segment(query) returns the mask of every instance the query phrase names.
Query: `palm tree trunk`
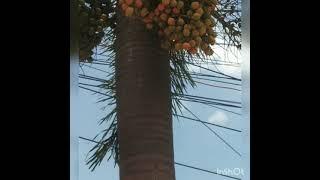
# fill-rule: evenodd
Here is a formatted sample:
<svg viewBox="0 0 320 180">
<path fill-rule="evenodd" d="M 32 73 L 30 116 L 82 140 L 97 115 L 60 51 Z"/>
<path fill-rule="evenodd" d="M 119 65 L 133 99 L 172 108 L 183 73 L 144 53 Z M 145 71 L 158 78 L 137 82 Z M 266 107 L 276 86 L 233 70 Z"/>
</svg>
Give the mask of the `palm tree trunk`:
<svg viewBox="0 0 320 180">
<path fill-rule="evenodd" d="M 169 63 L 168 54 L 160 48 L 160 42 L 157 36 L 153 35 L 145 29 L 144 23 L 140 20 L 133 18 L 120 18 L 118 25 L 118 34 L 116 42 L 117 51 L 116 60 L 116 81 L 117 109 L 119 133 L 120 163 L 119 161 L 120 173 L 120 180 L 175 180 L 174 165 L 173 142 L 171 108 Z"/>
</svg>

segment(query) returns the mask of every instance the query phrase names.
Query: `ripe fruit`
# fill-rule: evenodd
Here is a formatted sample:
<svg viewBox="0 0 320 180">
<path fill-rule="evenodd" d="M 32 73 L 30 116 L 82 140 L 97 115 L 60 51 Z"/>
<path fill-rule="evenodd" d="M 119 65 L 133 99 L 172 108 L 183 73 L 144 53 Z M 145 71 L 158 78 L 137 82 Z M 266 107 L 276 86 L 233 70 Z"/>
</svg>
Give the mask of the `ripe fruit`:
<svg viewBox="0 0 320 180">
<path fill-rule="evenodd" d="M 128 17 L 132 16 L 133 12 L 134 12 L 134 8 L 130 7 L 129 7 L 127 8 L 126 8 L 125 12 L 125 16 L 130 16 Z"/>
<path fill-rule="evenodd" d="M 189 43 L 185 42 L 186 43 L 183 43 L 182 47 L 184 48 L 182 49 L 189 50 L 190 50 L 191 47 Z"/>
<path fill-rule="evenodd" d="M 183 31 L 183 35 L 186 37 L 190 36 L 190 30 L 188 29 L 184 29 Z"/>
<path fill-rule="evenodd" d="M 167 14 L 163 13 L 160 15 L 160 19 L 163 21 L 167 21 L 167 17 L 168 19 Z"/>
<path fill-rule="evenodd" d="M 194 24 L 197 28 L 200 28 L 202 24 L 201 21 L 195 21 Z"/>
<path fill-rule="evenodd" d="M 214 45 L 216 34 L 213 30 L 215 23 L 212 17 L 212 12 L 217 6 L 213 3 L 217 0 L 194 0 L 190 1 L 180 0 L 164 0 L 158 1 L 156 8 L 152 8 L 149 3 L 144 4 L 145 0 L 119 0 L 119 5 L 126 16 L 133 16 L 137 14 L 142 19 L 145 24 L 146 28 L 150 30 L 153 29 L 157 32 L 159 37 L 161 37 L 161 47 L 167 49 L 178 51 L 183 49 L 192 54 L 196 54 L 199 50 L 203 51 L 207 56 L 213 53 L 213 51 L 209 45 Z M 94 34 L 101 31 L 106 27 L 108 16 L 103 17 L 99 15 L 99 17 L 94 19 L 94 24 L 90 25 L 94 27 Z M 100 8 L 99 5 L 94 8 L 94 15 L 99 14 L 99 10 L 96 9 Z M 184 3 L 189 3 L 185 7 Z M 97 24 L 102 27 L 97 28 Z"/>
<path fill-rule="evenodd" d="M 177 2 L 176 0 L 171 0 L 170 3 L 171 8 L 172 7 L 176 7 L 178 3 Z"/>
<path fill-rule="evenodd" d="M 147 23 L 146 26 L 147 29 L 151 30 L 153 28 L 153 24 L 149 23 Z"/>
<path fill-rule="evenodd" d="M 185 24 L 184 20 L 181 18 L 179 18 L 177 22 L 177 24 L 181 26 Z"/>
<path fill-rule="evenodd" d="M 126 4 L 122 4 L 121 7 L 124 12 L 128 7 L 128 5 Z"/>
<path fill-rule="evenodd" d="M 140 0 L 136 0 L 135 2 L 135 6 L 138 8 L 142 8 L 143 4 L 144 3 Z"/>
<path fill-rule="evenodd" d="M 163 11 L 165 8 L 164 4 L 159 4 L 157 8 L 160 10 L 158 11 Z"/>
<path fill-rule="evenodd" d="M 215 33 L 213 29 L 211 28 L 207 28 L 207 33 L 210 35 L 214 35 Z"/>
<path fill-rule="evenodd" d="M 192 36 L 194 37 L 199 36 L 199 31 L 195 30 L 192 31 Z"/>
<path fill-rule="evenodd" d="M 211 0 L 212 4 L 217 5 L 218 4 L 217 0 Z"/>
<path fill-rule="evenodd" d="M 209 48 L 209 45 L 206 43 L 202 42 L 201 44 L 201 48 L 203 51 Z"/>
<path fill-rule="evenodd" d="M 148 12 L 147 8 L 142 8 L 141 12 L 140 13 L 141 17 L 145 17 L 148 13 Z"/>
<path fill-rule="evenodd" d="M 191 29 L 191 25 L 189 24 L 185 24 L 184 27 L 184 29 L 189 29 L 190 30 Z"/>
<path fill-rule="evenodd" d="M 133 2 L 133 0 L 125 0 L 125 1 L 127 5 L 131 5 Z"/>
<path fill-rule="evenodd" d="M 206 34 L 206 29 L 203 25 L 199 30 L 199 35 L 202 36 Z"/>
<path fill-rule="evenodd" d="M 199 13 L 195 13 L 192 15 L 192 19 L 195 20 L 199 20 L 201 16 Z"/>
<path fill-rule="evenodd" d="M 153 19 L 153 17 L 156 15 L 152 12 L 151 11 L 148 15 L 148 18 Z"/>
<path fill-rule="evenodd" d="M 196 13 L 200 14 L 201 16 L 204 12 L 202 8 L 200 8 L 196 10 Z"/>
<path fill-rule="evenodd" d="M 190 40 L 189 43 L 191 47 L 195 47 L 196 45 L 196 41 L 194 40 Z"/>
<path fill-rule="evenodd" d="M 145 17 L 143 20 L 144 23 L 152 23 L 152 19 L 148 17 Z"/>
<path fill-rule="evenodd" d="M 199 36 L 195 38 L 195 40 L 198 46 L 200 45 L 202 41 L 201 36 L 200 38 Z"/>
<path fill-rule="evenodd" d="M 180 10 L 179 9 L 175 7 L 175 8 L 172 9 L 172 12 L 175 14 L 179 14 L 180 12 Z"/>
<path fill-rule="evenodd" d="M 185 3 L 181 0 L 179 2 L 178 0 L 177 6 L 179 9 L 183 8 L 184 4 Z"/>
<path fill-rule="evenodd" d="M 168 25 L 170 25 L 174 26 L 175 24 L 175 19 L 170 17 L 170 19 L 169 17 L 167 23 L 168 21 Z"/>
<path fill-rule="evenodd" d="M 195 48 L 190 48 L 189 52 L 192 54 L 196 54 L 197 53 L 197 49 Z"/>
<path fill-rule="evenodd" d="M 191 4 L 191 8 L 194 10 L 198 9 L 200 7 L 200 3 L 196 1 L 197 2 L 192 2 Z"/>
<path fill-rule="evenodd" d="M 162 0 L 162 3 L 166 6 L 170 4 L 170 0 Z"/>
<path fill-rule="evenodd" d="M 210 19 L 205 19 L 205 21 L 204 21 L 206 26 L 211 26 L 212 24 L 212 23 Z"/>
</svg>

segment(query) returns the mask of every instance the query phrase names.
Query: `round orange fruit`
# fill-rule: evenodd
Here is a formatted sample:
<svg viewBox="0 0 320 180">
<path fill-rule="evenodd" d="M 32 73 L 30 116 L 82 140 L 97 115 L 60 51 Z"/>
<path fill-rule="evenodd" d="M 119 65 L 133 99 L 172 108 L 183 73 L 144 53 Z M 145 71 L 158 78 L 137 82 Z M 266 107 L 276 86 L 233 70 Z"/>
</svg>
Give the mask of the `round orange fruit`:
<svg viewBox="0 0 320 180">
<path fill-rule="evenodd" d="M 197 53 L 197 49 L 195 48 L 190 48 L 189 52 L 192 54 L 196 54 Z"/>
<path fill-rule="evenodd" d="M 175 14 L 179 14 L 180 12 L 181 11 L 177 8 L 175 6 L 172 10 L 173 13 Z"/>
<path fill-rule="evenodd" d="M 125 0 L 125 1 L 127 5 L 131 5 L 133 2 L 133 0 Z"/>
<path fill-rule="evenodd" d="M 174 26 L 175 24 L 175 19 L 171 17 L 167 19 L 169 20 L 167 21 L 168 25 L 170 25 Z"/>
<path fill-rule="evenodd" d="M 160 10 L 158 11 L 163 11 L 165 8 L 164 4 L 160 3 L 162 4 L 159 4 L 157 8 Z"/>
<path fill-rule="evenodd" d="M 183 31 L 183 35 L 186 37 L 190 36 L 190 30 L 188 29 L 184 29 Z"/>
<path fill-rule="evenodd" d="M 160 19 L 163 21 L 167 21 L 167 17 L 168 19 L 167 14 L 163 13 L 160 15 Z"/>
<path fill-rule="evenodd" d="M 128 7 L 128 5 L 126 4 L 122 4 L 121 7 L 124 12 Z"/>
<path fill-rule="evenodd" d="M 179 8 L 179 9 L 183 8 L 184 4 L 185 3 L 181 0 L 177 2 L 177 8 Z"/>
<path fill-rule="evenodd" d="M 171 8 L 172 7 L 176 7 L 178 3 L 177 2 L 176 0 L 171 0 L 170 3 Z"/>
<path fill-rule="evenodd" d="M 162 0 L 162 3 L 166 6 L 170 4 L 170 0 Z"/>
<path fill-rule="evenodd" d="M 136 0 L 135 2 L 135 6 L 138 8 L 142 8 L 143 4 L 144 3 L 140 0 Z"/>
<path fill-rule="evenodd" d="M 195 47 L 196 45 L 196 41 L 194 40 L 190 40 L 189 43 L 191 47 Z"/>
<path fill-rule="evenodd" d="M 189 43 L 185 42 L 184 44 L 183 42 L 182 48 L 186 50 L 190 50 L 191 47 Z"/>
<path fill-rule="evenodd" d="M 130 17 L 131 16 L 133 15 L 134 9 L 135 8 L 129 7 L 127 9 L 126 7 L 125 14 L 125 15 Z"/>
<path fill-rule="evenodd" d="M 146 26 L 147 29 L 151 30 L 153 27 L 154 26 L 150 23 L 147 23 Z"/>
<path fill-rule="evenodd" d="M 148 12 L 147 8 L 142 8 L 141 12 L 140 13 L 141 17 L 145 17 L 148 13 Z"/>
<path fill-rule="evenodd" d="M 200 7 L 200 3 L 196 1 L 191 3 L 191 8 L 194 10 L 198 9 Z"/>
</svg>

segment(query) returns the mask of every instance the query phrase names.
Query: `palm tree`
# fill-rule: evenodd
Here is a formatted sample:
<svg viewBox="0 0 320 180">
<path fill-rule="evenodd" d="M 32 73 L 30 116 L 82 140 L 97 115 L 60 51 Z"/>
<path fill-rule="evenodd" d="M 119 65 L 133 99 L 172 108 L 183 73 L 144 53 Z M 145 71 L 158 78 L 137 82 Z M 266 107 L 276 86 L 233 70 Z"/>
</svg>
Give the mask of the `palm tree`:
<svg viewBox="0 0 320 180">
<path fill-rule="evenodd" d="M 91 150 L 92 154 L 87 162 L 92 170 L 101 163 L 107 153 L 111 152 L 109 159 L 113 157 L 120 168 L 120 180 L 134 179 L 145 180 L 175 180 L 173 144 L 172 118 L 182 107 L 181 100 L 187 100 L 212 105 L 211 100 L 185 95 L 187 85 L 195 86 L 196 84 L 192 77 L 199 75 L 190 73 L 188 69 L 188 64 L 196 64 L 200 60 L 207 63 L 208 57 L 200 52 L 195 55 L 185 51 L 176 51 L 166 50 L 160 47 L 161 40 L 156 33 L 147 30 L 144 23 L 139 18 L 121 16 L 116 5 L 118 1 L 112 0 L 79 0 L 82 7 L 80 14 L 80 58 L 81 62 L 102 63 L 93 57 L 93 49 L 99 44 L 101 48 L 101 54 L 105 55 L 104 65 L 108 65 L 112 68 L 109 76 L 102 80 L 95 77 L 81 75 L 80 78 L 88 79 L 103 82 L 99 86 L 106 97 L 99 102 L 109 101 L 108 105 L 116 105 L 100 122 L 111 122 L 103 132 L 99 142 Z M 234 19 L 233 11 L 218 11 L 213 15 L 221 32 L 225 32 L 224 38 L 227 45 L 231 44 L 240 48 L 239 38 L 241 34 L 239 30 L 239 16 Z M 221 0 L 221 7 L 231 7 L 238 3 L 238 0 Z M 225 22 L 224 17 L 233 15 L 233 19 Z M 90 5 L 85 5 L 84 1 Z"/>
</svg>

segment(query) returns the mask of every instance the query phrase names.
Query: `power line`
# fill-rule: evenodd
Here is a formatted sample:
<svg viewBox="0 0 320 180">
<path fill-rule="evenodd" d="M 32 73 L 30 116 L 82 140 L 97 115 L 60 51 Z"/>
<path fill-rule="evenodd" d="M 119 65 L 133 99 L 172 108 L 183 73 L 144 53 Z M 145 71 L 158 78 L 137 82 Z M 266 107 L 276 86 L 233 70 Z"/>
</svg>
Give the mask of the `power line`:
<svg viewBox="0 0 320 180">
<path fill-rule="evenodd" d="M 219 127 L 227 129 L 238 132 L 243 132 L 240 130 L 236 129 L 228 127 L 227 127 L 220 125 L 208 122 L 203 121 L 188 117 L 182 115 L 174 114 L 173 115 L 175 116 L 190 120 L 203 123 L 208 124 Z"/>
<path fill-rule="evenodd" d="M 203 82 L 197 81 L 194 80 L 194 82 L 204 85 L 214 87 L 225 89 L 235 90 L 238 91 L 242 91 L 239 89 L 229 87 L 221 86 L 220 86 L 209 84 Z"/>
<path fill-rule="evenodd" d="M 210 106 L 211 105 L 217 105 L 230 107 L 237 108 L 241 108 L 241 106 L 240 106 L 229 104 L 222 103 L 210 101 L 209 100 L 205 100 L 201 99 L 201 97 L 197 99 L 198 98 L 195 98 L 191 95 L 186 95 L 182 96 L 178 94 L 173 97 L 173 98 L 186 101 L 195 102 L 205 104 Z M 83 87 L 84 86 L 79 86 L 80 88 L 96 93 L 110 97 L 112 97 L 112 96 L 102 93 L 98 91 Z M 96 87 L 97 86 L 93 85 L 82 83 L 78 83 L 82 85 L 92 86 Z M 226 100 L 219 100 L 222 101 L 228 101 Z M 240 103 L 238 102 L 233 102 L 236 103 Z M 212 98 L 207 98 L 210 99 Z M 215 106 L 211 106 L 213 107 Z M 216 106 L 215 108 L 217 108 Z"/>
<path fill-rule="evenodd" d="M 242 115 L 241 114 L 230 110 L 224 108 L 218 107 L 209 103 L 205 101 L 201 101 L 186 99 L 182 99 L 180 98 L 179 100 L 192 102 L 201 103 L 211 107 L 225 111 L 231 113 L 238 115 Z M 80 88 L 96 93 L 106 96 L 110 98 L 111 98 L 113 97 L 106 94 L 102 93 L 98 91 L 97 91 L 87 88 L 80 86 L 79 86 Z M 174 98 L 177 99 L 179 98 Z M 222 104 L 217 104 L 220 105 Z"/>
<path fill-rule="evenodd" d="M 94 64 L 101 65 L 109 66 L 111 64 L 97 62 L 90 62 L 90 64 Z"/>
<path fill-rule="evenodd" d="M 241 180 L 241 178 L 239 178 L 235 177 L 222 174 L 218 173 L 213 171 L 207 170 L 200 168 L 188 165 L 182 163 L 174 162 L 177 165 L 183 166 L 189 168 L 205 172 L 213 174 L 222 176 L 234 179 Z M 86 138 L 80 136 L 77 138 L 92 142 L 99 144 L 103 144 L 102 143 Z"/>
<path fill-rule="evenodd" d="M 228 82 L 224 81 L 214 80 L 213 79 L 201 78 L 196 76 L 192 76 L 193 79 L 205 80 L 210 81 L 222 83 L 227 84 L 239 86 L 241 86 L 241 84 Z"/>
<path fill-rule="evenodd" d="M 241 104 L 241 102 L 234 101 L 228 100 L 219 99 L 206 97 L 198 96 L 194 95 L 182 94 L 175 93 L 173 94 L 181 97 L 182 96 L 194 98 L 203 99 L 209 100 L 220 101 L 224 102 L 237 104 Z"/>
<path fill-rule="evenodd" d="M 101 72 L 108 73 L 110 73 L 101 69 L 90 66 L 86 64 L 83 65 L 89 68 L 97 70 Z"/>
<path fill-rule="evenodd" d="M 109 97 L 110 98 L 114 98 L 112 96 L 102 93 L 98 91 L 93 90 L 88 88 L 86 88 L 82 86 L 77 86 L 79 87 L 86 90 L 96 93 Z"/>
<path fill-rule="evenodd" d="M 175 162 L 176 165 L 178 165 L 193 169 L 209 173 L 218 175 L 234 179 L 241 180 L 241 178 L 239 178 L 235 177 L 222 174 L 212 171 L 203 169 L 202 168 L 198 168 L 193 166 L 187 165 L 181 163 Z"/>
<path fill-rule="evenodd" d="M 206 127 L 213 133 L 221 140 L 230 148 L 237 154 L 241 157 L 241 154 L 236 150 L 227 142 L 219 135 L 207 125 L 205 123 L 201 123 Z M 190 111 L 187 107 L 182 104 L 181 104 L 185 109 L 197 119 L 201 121 L 195 114 Z"/>
<path fill-rule="evenodd" d="M 106 80 L 99 78 L 86 75 L 80 74 L 79 73 L 79 78 L 90 80 L 102 82 L 104 83 Z"/>
<path fill-rule="evenodd" d="M 207 104 L 208 106 L 213 107 L 218 109 L 223 110 L 227 112 L 229 112 L 237 115 L 241 115 L 241 114 L 230 110 L 219 107 L 209 104 Z"/>
<path fill-rule="evenodd" d="M 193 63 L 187 62 L 188 64 L 201 68 L 209 71 L 215 73 L 228 77 L 231 79 L 240 81 L 241 79 L 228 75 L 225 74 L 220 72 L 209 69 L 202 66 L 197 65 Z"/>
<path fill-rule="evenodd" d="M 197 103 L 201 103 L 208 106 L 218 109 L 231 113 L 238 115 L 242 115 L 241 114 L 227 109 L 223 108 L 210 104 L 198 101 L 185 99 L 180 99 L 176 98 L 176 99 L 184 101 L 194 102 Z"/>
<path fill-rule="evenodd" d="M 201 76 L 211 77 L 218 78 L 226 79 L 231 80 L 241 81 L 241 79 L 235 79 L 228 77 L 217 76 L 213 75 L 200 73 L 196 72 L 194 72 L 192 73 L 191 71 L 190 75 Z M 214 72 L 216 72 L 215 70 Z"/>
<path fill-rule="evenodd" d="M 215 105 L 228 107 L 233 108 L 241 108 L 241 106 L 240 106 L 229 104 L 222 103 L 209 101 L 205 100 L 197 99 L 189 97 L 181 97 L 177 96 L 179 97 L 172 97 L 179 100 L 194 102 L 199 103 L 201 103 L 207 105 Z"/>
<path fill-rule="evenodd" d="M 82 85 L 96 87 L 101 87 L 99 85 L 95 85 L 84 83 L 80 83 L 80 82 L 77 84 Z"/>
</svg>

